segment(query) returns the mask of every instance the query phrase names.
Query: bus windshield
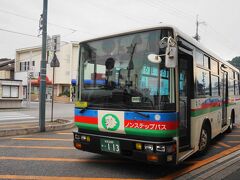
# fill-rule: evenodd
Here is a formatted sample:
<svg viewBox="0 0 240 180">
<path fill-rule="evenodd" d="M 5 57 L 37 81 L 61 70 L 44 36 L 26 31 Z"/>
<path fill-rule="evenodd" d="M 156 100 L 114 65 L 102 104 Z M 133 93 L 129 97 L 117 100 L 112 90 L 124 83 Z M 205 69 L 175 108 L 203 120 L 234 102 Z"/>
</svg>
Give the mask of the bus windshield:
<svg viewBox="0 0 240 180">
<path fill-rule="evenodd" d="M 157 30 L 115 37 L 99 40 L 81 43 L 80 58 L 80 63 L 81 95 L 81 101 L 86 101 L 89 103 L 89 107 L 117 109 L 128 109 L 151 110 L 175 110 L 174 79 L 174 70 L 166 68 L 164 65 L 164 61 L 159 64 L 150 62 L 147 57 L 150 54 L 160 54 L 160 38 L 172 36 L 172 30 L 168 29 L 164 29 L 162 30 Z"/>
</svg>

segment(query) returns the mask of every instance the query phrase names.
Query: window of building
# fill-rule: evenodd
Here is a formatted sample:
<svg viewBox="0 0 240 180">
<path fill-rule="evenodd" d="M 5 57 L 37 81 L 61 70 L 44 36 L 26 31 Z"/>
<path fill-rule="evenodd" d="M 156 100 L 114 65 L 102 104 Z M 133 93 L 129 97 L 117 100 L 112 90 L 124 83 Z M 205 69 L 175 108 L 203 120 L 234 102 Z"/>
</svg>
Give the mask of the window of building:
<svg viewBox="0 0 240 180">
<path fill-rule="evenodd" d="M 22 63 L 20 61 L 19 66 L 19 70 L 21 73 L 22 69 Z"/>
<path fill-rule="evenodd" d="M 32 66 L 35 66 L 35 61 L 32 61 Z"/>
<path fill-rule="evenodd" d="M 21 72 L 25 71 L 25 62 L 20 62 L 20 70 Z"/>
<path fill-rule="evenodd" d="M 10 98 L 11 96 L 10 90 L 10 86 L 2 86 L 2 97 L 5 98 Z"/>
<path fill-rule="evenodd" d="M 27 72 L 30 68 L 29 69 L 30 65 L 29 67 L 30 62 L 28 61 L 27 61 Z"/>
<path fill-rule="evenodd" d="M 2 97 L 5 98 L 18 98 L 19 96 L 19 87 L 17 86 L 11 86 L 3 85 L 2 87 L 3 91 L 2 89 L 3 93 L 2 91 Z"/>
<path fill-rule="evenodd" d="M 27 71 L 27 62 L 24 62 L 24 71 Z"/>
<path fill-rule="evenodd" d="M 196 96 L 202 96 L 200 97 L 210 96 L 210 80 L 209 80 L 210 78 L 209 71 L 199 68 L 197 68 L 196 81 Z"/>
</svg>

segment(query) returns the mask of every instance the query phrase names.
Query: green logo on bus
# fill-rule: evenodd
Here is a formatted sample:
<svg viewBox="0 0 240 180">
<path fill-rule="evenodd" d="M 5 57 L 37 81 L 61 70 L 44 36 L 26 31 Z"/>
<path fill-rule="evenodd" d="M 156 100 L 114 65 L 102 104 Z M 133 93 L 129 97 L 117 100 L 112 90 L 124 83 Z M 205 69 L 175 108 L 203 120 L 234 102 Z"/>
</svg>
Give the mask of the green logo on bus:
<svg viewBox="0 0 240 180">
<path fill-rule="evenodd" d="M 118 130 L 119 126 L 120 126 L 120 122 L 117 116 L 113 114 L 105 114 L 102 119 L 102 125 L 105 129 L 110 131 L 114 131 Z"/>
</svg>

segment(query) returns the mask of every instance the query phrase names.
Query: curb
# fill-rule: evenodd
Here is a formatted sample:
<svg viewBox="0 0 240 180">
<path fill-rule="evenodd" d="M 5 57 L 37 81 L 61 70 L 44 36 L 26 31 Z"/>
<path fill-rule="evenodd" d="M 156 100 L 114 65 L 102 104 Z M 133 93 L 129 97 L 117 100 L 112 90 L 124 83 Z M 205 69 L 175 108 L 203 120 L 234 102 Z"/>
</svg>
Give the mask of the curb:
<svg viewBox="0 0 240 180">
<path fill-rule="evenodd" d="M 36 127 L 24 128 L 12 129 L 8 129 L 0 130 L 0 137 L 12 136 L 21 135 L 25 135 L 29 134 L 38 133 L 40 132 L 40 128 L 38 126 Z M 56 121 L 63 124 L 57 125 L 49 125 L 45 127 L 46 132 L 56 131 L 61 130 L 69 129 L 74 127 L 74 122 L 69 120 L 57 119 Z"/>
</svg>

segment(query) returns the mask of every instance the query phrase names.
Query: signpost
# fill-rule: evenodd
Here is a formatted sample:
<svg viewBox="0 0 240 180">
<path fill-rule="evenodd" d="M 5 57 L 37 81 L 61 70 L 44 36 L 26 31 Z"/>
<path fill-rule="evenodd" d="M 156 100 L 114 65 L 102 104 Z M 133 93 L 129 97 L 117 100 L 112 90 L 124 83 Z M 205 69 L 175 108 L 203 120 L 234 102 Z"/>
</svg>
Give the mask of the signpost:
<svg viewBox="0 0 240 180">
<path fill-rule="evenodd" d="M 51 67 L 53 67 L 53 76 L 52 81 L 53 79 L 52 86 L 52 101 L 51 116 L 51 122 L 53 122 L 53 113 L 54 97 L 54 91 L 55 75 L 55 67 L 60 67 L 60 64 L 56 54 L 56 51 L 60 51 L 60 35 L 54 35 L 56 36 L 52 36 L 52 45 L 54 53 L 53 59 L 52 60 L 50 64 Z"/>
</svg>

